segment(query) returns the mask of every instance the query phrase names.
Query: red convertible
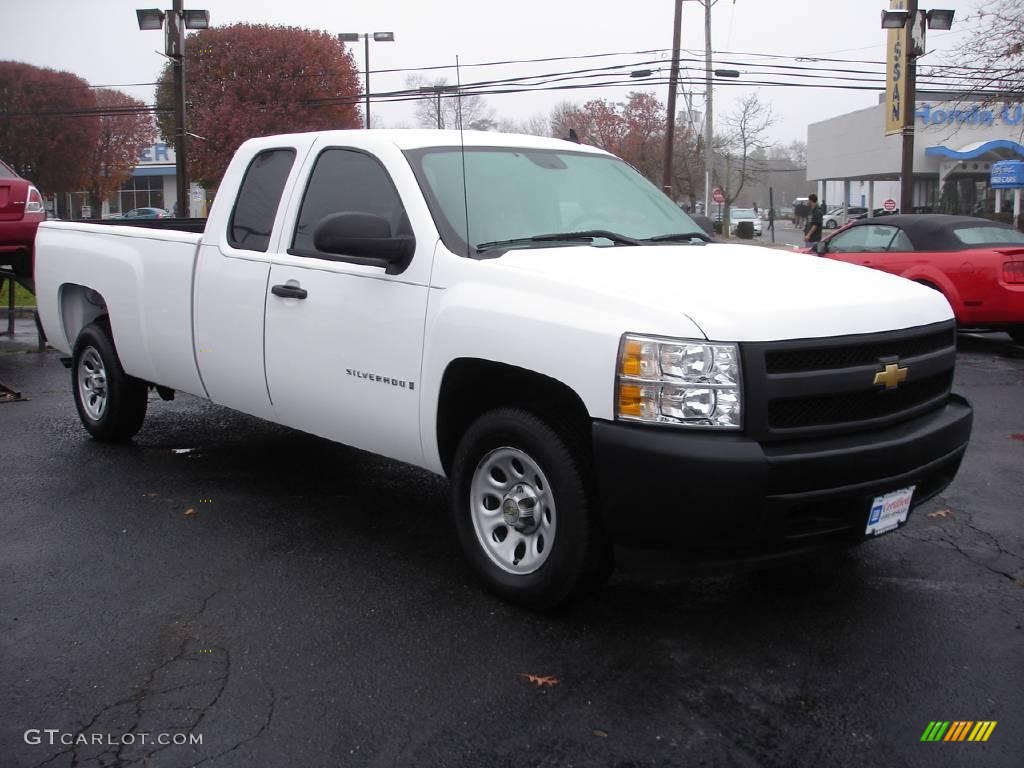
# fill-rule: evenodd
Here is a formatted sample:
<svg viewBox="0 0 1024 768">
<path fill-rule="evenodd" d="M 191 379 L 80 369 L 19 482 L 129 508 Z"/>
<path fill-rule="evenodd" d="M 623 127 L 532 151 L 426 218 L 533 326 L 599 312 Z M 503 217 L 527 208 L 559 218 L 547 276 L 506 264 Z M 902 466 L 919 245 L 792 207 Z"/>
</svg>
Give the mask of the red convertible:
<svg viewBox="0 0 1024 768">
<path fill-rule="evenodd" d="M 28 181 L 21 177 L 0 160 L 0 266 L 8 265 L 12 268 L 17 280 L 32 291 L 33 267 L 33 245 L 38 224 L 46 219 L 43 200 L 39 191 Z"/>
<path fill-rule="evenodd" d="M 1006 330 L 1017 343 L 1024 344 L 1024 234 L 1009 225 L 978 218 L 937 214 L 912 214 L 870 218 L 856 221 L 817 244 L 813 251 L 822 256 L 878 269 L 916 281 L 941 292 L 951 304 L 960 328 Z"/>
</svg>

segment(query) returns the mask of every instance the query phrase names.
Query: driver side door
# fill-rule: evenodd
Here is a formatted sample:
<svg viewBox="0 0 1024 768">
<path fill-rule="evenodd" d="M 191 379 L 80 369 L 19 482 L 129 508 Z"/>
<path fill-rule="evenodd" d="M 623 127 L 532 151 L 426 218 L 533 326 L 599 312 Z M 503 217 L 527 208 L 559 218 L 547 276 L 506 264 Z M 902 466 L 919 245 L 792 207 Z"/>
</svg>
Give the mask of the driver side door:
<svg viewBox="0 0 1024 768">
<path fill-rule="evenodd" d="M 428 286 L 414 276 L 429 273 L 409 268 L 397 274 L 344 255 L 321 252 L 315 246 L 313 232 L 325 217 L 342 212 L 369 213 L 386 218 L 396 234 L 410 227 L 403 203 L 386 168 L 374 155 L 355 148 L 327 147 L 311 160 L 312 168 L 293 225 L 284 231 L 279 252 L 274 255 L 266 297 L 266 379 L 277 422 L 339 442 L 414 463 L 422 463 L 419 429 L 419 379 Z M 432 257 L 433 242 L 419 245 L 412 261 Z"/>
</svg>

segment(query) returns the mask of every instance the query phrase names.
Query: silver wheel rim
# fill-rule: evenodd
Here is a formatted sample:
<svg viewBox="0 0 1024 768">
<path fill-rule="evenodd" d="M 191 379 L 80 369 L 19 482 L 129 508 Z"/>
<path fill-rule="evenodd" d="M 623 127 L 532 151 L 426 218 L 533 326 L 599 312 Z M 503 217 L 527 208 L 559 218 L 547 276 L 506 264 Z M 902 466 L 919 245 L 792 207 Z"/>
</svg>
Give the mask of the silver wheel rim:
<svg viewBox="0 0 1024 768">
<path fill-rule="evenodd" d="M 98 351 L 92 347 L 86 347 L 80 358 L 77 370 L 77 375 L 80 399 L 87 416 L 94 421 L 100 420 L 104 414 L 107 406 L 108 398 L 107 378 L 104 365 Z"/>
<path fill-rule="evenodd" d="M 547 560 L 555 541 L 557 521 L 555 504 L 548 480 L 538 463 L 521 450 L 510 447 L 499 447 L 487 453 L 475 468 L 470 491 L 471 516 L 478 543 L 493 563 L 506 572 L 515 575 L 526 575 L 539 569 Z"/>
</svg>

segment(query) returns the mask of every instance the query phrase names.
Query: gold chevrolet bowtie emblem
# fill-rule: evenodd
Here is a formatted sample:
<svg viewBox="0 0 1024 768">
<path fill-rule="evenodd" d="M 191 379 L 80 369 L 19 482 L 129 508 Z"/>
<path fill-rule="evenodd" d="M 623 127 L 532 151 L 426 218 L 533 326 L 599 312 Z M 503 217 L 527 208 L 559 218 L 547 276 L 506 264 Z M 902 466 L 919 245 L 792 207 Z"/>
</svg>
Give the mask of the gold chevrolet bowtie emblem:
<svg viewBox="0 0 1024 768">
<path fill-rule="evenodd" d="M 876 372 L 874 379 L 874 385 L 884 385 L 886 390 L 896 389 L 900 383 L 906 380 L 908 373 L 908 368 L 904 367 L 899 367 L 898 363 L 886 364 L 883 371 Z"/>
</svg>

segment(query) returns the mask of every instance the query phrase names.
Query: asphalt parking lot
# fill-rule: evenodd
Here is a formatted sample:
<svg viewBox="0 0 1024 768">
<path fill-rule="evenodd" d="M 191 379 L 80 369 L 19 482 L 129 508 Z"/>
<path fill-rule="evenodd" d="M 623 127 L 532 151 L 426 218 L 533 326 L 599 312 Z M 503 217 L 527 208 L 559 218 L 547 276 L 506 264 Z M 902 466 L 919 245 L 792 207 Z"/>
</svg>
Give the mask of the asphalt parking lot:
<svg viewBox="0 0 1024 768">
<path fill-rule="evenodd" d="M 0 380 L 31 400 L 0 404 L 0 766 L 304 766 L 1021 766 L 1024 753 L 1024 350 L 1000 335 L 962 337 L 957 386 L 976 406 L 974 438 L 959 477 L 945 494 L 917 510 L 906 528 L 842 555 L 772 571 L 693 576 L 667 559 L 627 553 L 607 589 L 555 616 L 533 615 L 500 603 L 475 586 L 444 520 L 445 484 L 423 472 L 184 397 L 170 403 L 151 399 L 149 418 L 133 445 L 110 447 L 89 440 L 77 421 L 66 372 L 54 354 L 0 353 Z M 921 743 L 921 735 L 931 720 L 998 721 L 986 743 Z M 61 745 L 61 740 L 128 733 L 202 735 L 202 745 Z"/>
</svg>

